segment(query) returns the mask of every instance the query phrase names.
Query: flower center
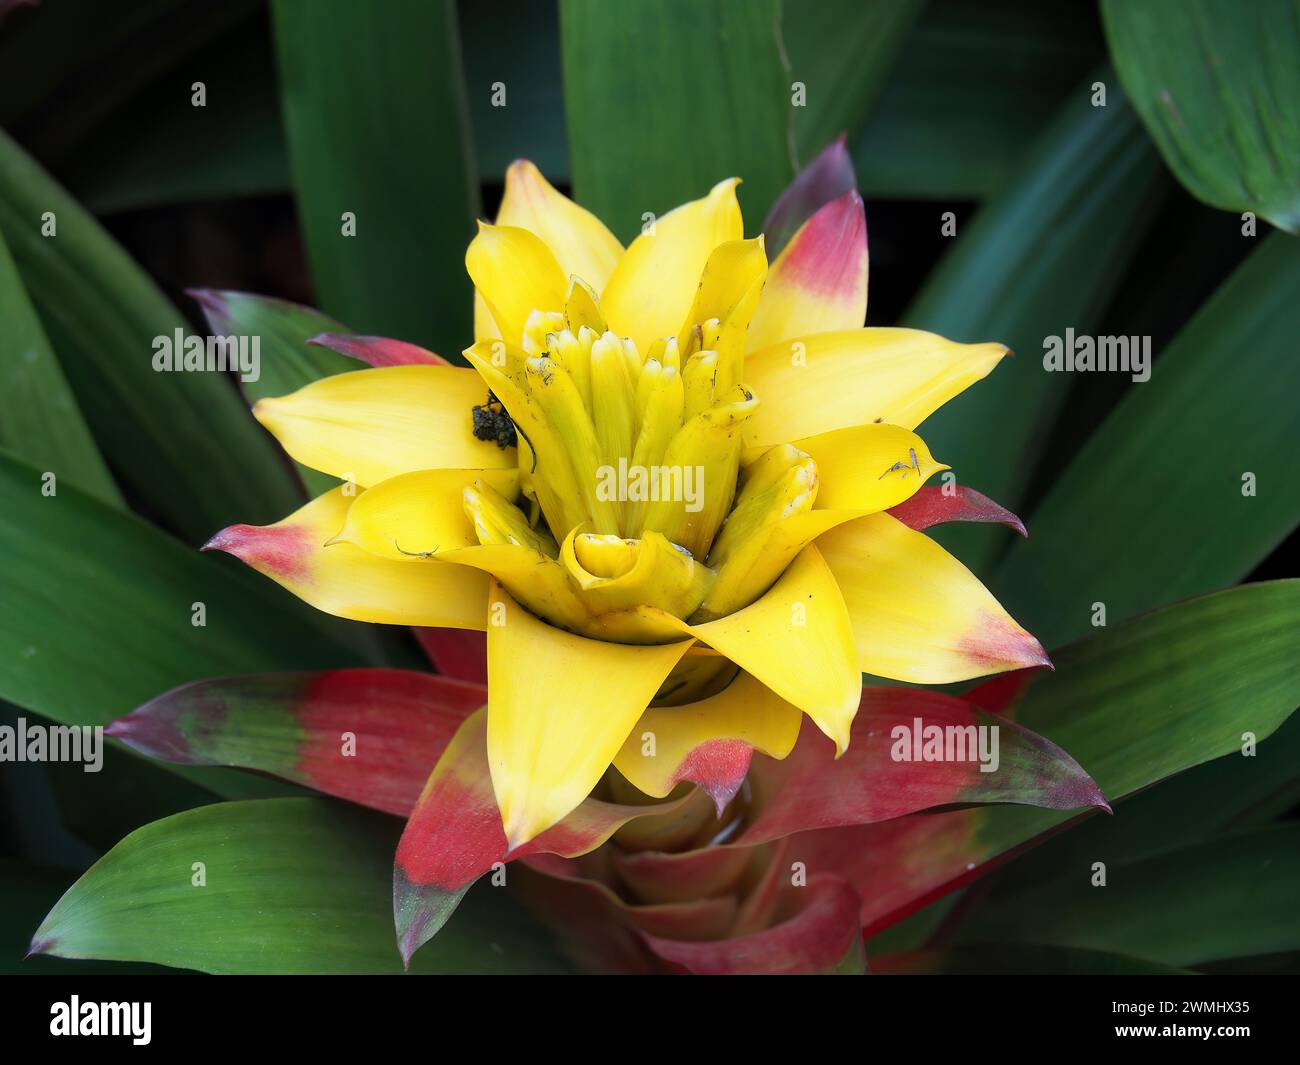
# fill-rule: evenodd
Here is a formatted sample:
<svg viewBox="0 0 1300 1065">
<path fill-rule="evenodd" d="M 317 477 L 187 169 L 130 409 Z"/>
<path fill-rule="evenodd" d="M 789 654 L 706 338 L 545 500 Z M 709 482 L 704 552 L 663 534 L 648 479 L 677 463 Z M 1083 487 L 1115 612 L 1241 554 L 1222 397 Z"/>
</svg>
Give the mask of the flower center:
<svg viewBox="0 0 1300 1065">
<path fill-rule="evenodd" d="M 746 455 L 742 432 L 760 401 L 742 382 L 742 338 L 726 338 L 718 318 L 697 323 L 640 351 L 633 341 L 605 329 L 593 295 L 575 279 L 564 312 L 533 310 L 517 347 L 502 340 L 472 359 L 492 389 L 487 402 L 473 408 L 474 435 L 507 446 L 513 429 L 518 447 L 521 500 L 517 507 L 480 483 L 466 492 L 466 504 L 481 544 L 521 544 L 562 563 L 584 609 L 607 613 L 655 606 L 680 618 L 706 619 L 727 614 L 755 599 L 780 575 L 791 556 L 772 540 L 772 526 L 813 507 L 817 484 L 816 465 L 809 456 L 788 445 Z"/>
</svg>

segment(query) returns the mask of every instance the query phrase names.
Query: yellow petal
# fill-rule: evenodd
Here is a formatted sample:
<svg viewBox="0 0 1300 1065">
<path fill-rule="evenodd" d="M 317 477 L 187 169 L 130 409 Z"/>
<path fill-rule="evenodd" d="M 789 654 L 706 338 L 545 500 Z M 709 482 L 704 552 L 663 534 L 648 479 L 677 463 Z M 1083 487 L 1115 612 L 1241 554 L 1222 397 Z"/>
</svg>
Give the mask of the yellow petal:
<svg viewBox="0 0 1300 1065">
<path fill-rule="evenodd" d="M 571 274 L 569 290 L 566 299 L 564 314 L 568 330 L 576 336 L 585 327 L 598 334 L 606 332 L 607 326 L 594 289 L 579 276 Z"/>
<path fill-rule="evenodd" d="M 951 468 L 935 461 L 923 440 L 913 432 L 895 425 L 869 424 L 833 431 L 795 441 L 793 446 L 811 456 L 816 462 L 819 485 L 816 506 L 822 509 L 849 509 L 869 513 L 882 511 L 907 501 L 933 473 Z"/>
<path fill-rule="evenodd" d="M 292 457 L 307 466 L 366 487 L 407 472 L 437 468 L 478 469 L 502 468 L 516 465 L 516 452 L 473 437 L 471 407 L 484 403 L 487 391 L 480 376 L 468 368 L 430 365 L 402 365 L 349 372 L 322 378 L 289 395 L 260 400 L 253 408 L 254 416 L 273 434 Z"/>
<path fill-rule="evenodd" d="M 618 529 L 620 508 L 615 498 L 608 498 L 599 489 L 604 446 L 602 414 L 610 408 L 604 403 L 597 405 L 595 426 L 574 378 L 560 364 L 546 355 L 528 359 L 525 377 L 530 397 L 540 409 L 550 433 L 530 437 L 542 463 L 533 474 L 534 482 L 549 481 L 554 464 L 562 463 L 568 466 L 563 482 L 557 481 L 550 486 L 559 493 L 561 484 L 577 483 L 578 498 L 572 500 L 584 520 L 590 520 L 595 531 L 610 534 Z M 597 391 L 603 384 L 593 345 L 591 388 Z M 547 454 L 544 444 L 553 434 L 563 454 L 555 458 Z M 569 528 L 552 527 L 557 536 L 567 535 Z M 511 403 L 501 396 L 508 409 Z"/>
<path fill-rule="evenodd" d="M 438 551 L 477 543 L 474 527 L 465 509 L 463 495 L 465 489 L 481 478 L 502 494 L 513 496 L 517 488 L 518 470 L 430 470 L 400 475 L 380 483 L 358 495 L 347 512 L 345 523 L 335 540 L 352 544 L 381 557 L 397 561 L 417 561 Z"/>
<path fill-rule="evenodd" d="M 1013 619 L 970 571 L 930 538 L 882 512 L 846 523 L 819 537 L 818 546 L 835 576 L 852 620 L 858 665 L 864 673 L 918 683 L 947 683 L 1028 666 L 1050 664 L 1039 643 Z"/>
<path fill-rule="evenodd" d="M 516 345 L 522 342 L 526 322 L 533 311 L 563 312 L 568 287 L 567 278 L 551 250 L 539 237 L 525 229 L 480 223 L 478 232 L 466 252 L 466 266 L 478 292 L 482 295 L 503 337 Z"/>
<path fill-rule="evenodd" d="M 738 178 L 719 182 L 706 197 L 681 206 L 654 221 L 653 228 L 637 237 L 622 256 L 601 295 L 602 309 L 612 332 L 632 338 L 643 353 L 649 350 L 652 341 L 677 333 L 694 300 L 701 276 L 711 252 L 724 242 L 740 240 L 743 235 L 743 221 L 735 193 Z"/>
<path fill-rule="evenodd" d="M 900 328 L 868 328 L 802 337 L 766 348 L 746 358 L 746 382 L 763 402 L 745 432 L 747 446 L 771 445 L 861 424 L 879 422 L 915 429 L 929 414 L 970 385 L 986 376 L 1009 351 L 1001 344 L 959 344 L 930 333 Z"/>
<path fill-rule="evenodd" d="M 518 606 L 499 586 L 493 585 L 488 634 L 489 715 L 488 746 L 491 777 L 511 850 L 551 827 L 582 802 L 612 762 L 630 730 L 691 642 L 655 646 L 621 645 L 586 639 L 547 625 Z"/>
<path fill-rule="evenodd" d="M 692 418 L 674 435 L 665 452 L 664 464 L 680 481 L 681 491 L 660 492 L 661 498 L 647 502 L 640 516 L 643 528 L 630 530 L 635 536 L 647 528 L 661 532 L 672 542 L 688 550 L 697 558 L 705 558 L 715 534 L 725 518 L 733 500 L 739 463 L 744 425 L 755 409 L 756 400 L 738 384 L 712 408 Z"/>
<path fill-rule="evenodd" d="M 864 324 L 867 305 L 868 252 L 862 199 L 854 190 L 822 206 L 796 233 L 772 266 L 747 337 L 747 350 L 752 352 L 794 338 L 831 331 L 858 329 Z"/>
<path fill-rule="evenodd" d="M 509 544 L 524 546 L 553 558 L 558 555 L 558 547 L 544 524 L 534 528 L 527 516 L 511 499 L 496 488 L 486 479 L 478 479 L 470 486 L 463 489 L 464 511 L 472 523 L 474 533 L 481 545 Z"/>
<path fill-rule="evenodd" d="M 482 573 L 461 566 L 431 561 L 418 565 L 378 557 L 353 544 L 340 542 L 324 546 L 342 527 L 353 498 L 345 484 L 322 495 L 281 521 L 266 527 L 236 525 L 220 531 L 204 548 L 228 551 L 318 609 L 340 617 L 374 623 L 475 629 L 482 630 L 486 624 L 487 579 Z"/>
<path fill-rule="evenodd" d="M 475 290 L 474 297 L 474 339 L 476 343 L 487 340 L 500 339 L 502 335 L 482 294 Z"/>
<path fill-rule="evenodd" d="M 517 160 L 507 169 L 503 199 L 496 221 L 498 225 L 522 228 L 540 237 L 551 250 L 566 276 L 576 275 L 598 292 L 602 291 L 623 252 L 622 245 L 599 219 L 551 186 L 534 164 L 526 160 Z"/>
<path fill-rule="evenodd" d="M 686 350 L 692 329 L 715 318 L 719 324 L 719 335 L 716 346 L 719 363 L 715 387 L 718 393 L 724 392 L 734 384 L 741 382 L 747 331 L 761 297 L 768 272 L 763 236 L 752 239 L 732 241 L 719 246 L 712 251 L 704 268 L 692 306 L 678 334 L 679 347 Z"/>
<path fill-rule="evenodd" d="M 616 768 L 644 794 L 665 798 L 682 779 L 695 779 L 688 758 L 703 745 L 720 741 L 737 740 L 774 758 L 786 758 L 796 742 L 802 719 L 800 711 L 743 671 L 722 692 L 687 705 L 646 709 L 613 761 Z M 709 757 L 707 748 L 696 756 Z"/>
<path fill-rule="evenodd" d="M 611 535 L 599 536 L 575 528 L 563 543 L 560 558 L 570 576 L 583 591 L 583 599 L 595 610 L 603 612 L 632 609 L 644 606 L 666 611 L 678 617 L 688 617 L 700 605 L 714 579 L 712 571 L 676 547 L 658 532 L 649 531 L 639 540 L 627 540 Z"/>
<path fill-rule="evenodd" d="M 561 563 L 530 546 L 498 543 L 446 549 L 435 556 L 441 561 L 475 569 L 490 575 L 510 592 L 511 596 L 535 614 L 556 624 L 575 631 L 584 629 L 590 620 L 590 612 L 580 598 Z"/>
<path fill-rule="evenodd" d="M 775 584 L 759 600 L 734 613 L 703 624 L 689 626 L 688 631 L 731 660 L 789 702 L 802 709 L 836 745 L 838 754 L 848 747 L 850 726 L 860 700 L 861 680 L 854 653 L 853 631 L 845 604 L 830 570 L 814 545 L 804 549 Z"/>
<path fill-rule="evenodd" d="M 727 615 L 755 601 L 785 572 L 787 567 L 805 547 L 828 530 L 860 516 L 862 511 L 814 509 L 795 513 L 769 522 L 738 542 L 718 567 L 716 580 L 692 621 L 704 621 Z"/>
</svg>

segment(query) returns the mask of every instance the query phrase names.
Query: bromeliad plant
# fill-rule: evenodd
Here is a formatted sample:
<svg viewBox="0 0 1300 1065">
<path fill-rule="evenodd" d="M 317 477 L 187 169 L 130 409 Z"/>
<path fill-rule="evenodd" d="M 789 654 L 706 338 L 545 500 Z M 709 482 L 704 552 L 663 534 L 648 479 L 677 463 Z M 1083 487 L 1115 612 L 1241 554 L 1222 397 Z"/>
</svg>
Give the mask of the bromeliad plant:
<svg viewBox="0 0 1300 1065">
<path fill-rule="evenodd" d="M 149 962 L 214 972 L 549 971 L 565 968 L 512 903 L 523 898 L 555 931 L 569 958 L 601 971 L 836 972 L 871 972 L 1138 971 L 1282 963 L 1299 945 L 1295 827 L 1298 581 L 1242 582 L 1296 525 L 1293 339 L 1299 330 L 1295 139 L 1291 0 L 1261 0 L 1258 20 L 1209 0 L 1189 20 L 1152 0 L 1102 3 L 1113 73 L 1090 5 L 994 4 L 1014 34 L 966 25 L 959 4 L 782 5 L 781 0 L 663 0 L 653 5 L 527 4 L 527 50 L 502 37 L 494 4 L 428 3 L 271 0 L 277 62 L 191 107 L 189 63 L 139 93 L 149 124 L 88 73 L 61 87 L 28 60 L 57 5 L 13 11 L 0 26 L 0 120 L 24 147 L 0 134 L 0 555 L 0 711 L 110 730 L 103 774 L 52 771 L 33 793 L 3 789 L 23 861 L 0 859 L 0 902 L 34 955 Z M 293 189 L 320 310 L 233 291 L 195 291 L 213 333 L 261 340 L 261 371 L 242 386 L 211 373 L 153 373 L 149 342 L 187 327 L 163 293 L 31 155 L 98 211 Z M 1120 389 L 1039 364 L 1044 339 L 1113 331 L 1156 333 L 1151 380 Z M 222 30 L 168 18 L 147 40 L 245 55 L 264 19 Z M 511 165 L 496 223 L 473 229 L 479 190 L 469 147 L 486 175 L 525 153 L 543 165 Z M 951 246 L 906 311 L 897 300 L 931 224 Z M 868 242 L 858 183 L 873 206 L 874 320 L 917 328 L 865 328 Z M 1185 186 L 1218 214 L 1171 190 L 1153 143 Z M 464 110 L 494 97 L 506 63 L 510 106 Z M 208 259 L 167 279 L 212 283 Z M 891 221 L 915 225 L 901 254 Z"/>
<path fill-rule="evenodd" d="M 1034 733 L 1003 722 L 1000 763 L 898 761 L 896 729 L 929 728 L 969 736 L 998 723 L 957 698 L 862 686 L 860 673 L 933 684 L 1049 664 L 1040 646 L 963 566 L 919 530 L 940 521 L 1016 519 L 971 491 L 921 487 L 941 467 L 913 429 L 937 407 L 991 371 L 1008 351 L 997 343 L 963 345 L 917 330 L 865 328 L 868 258 L 863 204 L 852 183 L 843 145 L 833 145 L 781 199 L 765 229 L 798 228 L 769 267 L 763 236 L 745 240 L 734 178 L 656 221 L 625 250 L 599 220 L 558 192 L 526 161 L 511 166 L 497 224 L 482 225 L 465 258 L 482 306 L 466 369 L 398 341 L 327 334 L 314 340 L 373 364 L 255 404 L 254 413 L 298 462 L 345 481 L 273 526 L 230 525 L 210 540 L 320 609 L 358 621 L 486 631 L 486 691 L 418 675 L 370 673 L 209 681 L 166 694 L 108 730 L 154 757 L 264 769 L 409 818 L 395 859 L 394 910 L 404 959 L 436 932 L 473 881 L 504 860 L 588 854 L 612 838 L 611 853 L 676 852 L 712 841 L 699 860 L 717 877 L 758 879 L 746 907 L 691 899 L 691 880 L 673 885 L 687 913 L 629 911 L 650 952 L 693 969 L 819 970 L 836 966 L 857 942 L 858 895 L 829 861 L 816 863 L 806 894 L 783 891 L 786 857 L 766 845 L 810 828 L 871 823 L 949 802 L 1022 802 L 1063 809 L 1105 804 L 1097 788 L 1072 759 Z M 310 721 L 315 762 L 286 770 L 251 741 L 279 715 Z M 683 961 L 682 941 L 712 940 L 707 963 Z M 803 715 L 832 742 L 800 733 Z"/>
</svg>

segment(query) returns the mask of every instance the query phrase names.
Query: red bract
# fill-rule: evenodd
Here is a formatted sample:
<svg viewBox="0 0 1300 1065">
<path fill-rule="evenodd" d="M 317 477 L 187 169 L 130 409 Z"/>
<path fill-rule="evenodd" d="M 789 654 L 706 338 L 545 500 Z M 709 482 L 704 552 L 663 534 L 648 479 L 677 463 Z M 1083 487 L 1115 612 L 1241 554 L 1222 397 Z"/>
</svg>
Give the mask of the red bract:
<svg viewBox="0 0 1300 1065">
<path fill-rule="evenodd" d="M 615 781 L 537 839 L 509 854 L 491 788 L 483 739 L 485 688 L 469 682 L 401 670 L 367 669 L 212 680 L 191 684 L 159 697 L 109 727 L 109 732 L 147 755 L 179 763 L 236 766 L 271 773 L 335 796 L 410 818 L 395 860 L 395 907 L 400 947 L 407 958 L 445 922 L 470 884 L 505 863 L 522 860 L 530 893 L 548 918 L 563 922 L 585 956 L 613 969 L 725 972 L 823 971 L 856 954 L 862 927 L 877 929 L 961 878 L 936 883 L 933 870 L 959 871 L 968 841 L 959 820 L 911 816 L 935 807 L 992 802 L 1021 803 L 1055 809 L 1108 808 L 1096 785 L 1077 763 L 1047 740 L 964 699 L 901 688 L 865 687 L 849 752 L 836 761 L 832 743 L 808 727 L 784 762 L 755 754 L 743 791 L 717 817 L 708 765 L 729 776 L 727 760 L 698 759 L 700 788 L 684 784 L 670 801 L 628 804 Z M 940 730 L 997 729 L 999 771 L 982 774 L 978 759 L 910 762 L 917 721 Z"/>
</svg>

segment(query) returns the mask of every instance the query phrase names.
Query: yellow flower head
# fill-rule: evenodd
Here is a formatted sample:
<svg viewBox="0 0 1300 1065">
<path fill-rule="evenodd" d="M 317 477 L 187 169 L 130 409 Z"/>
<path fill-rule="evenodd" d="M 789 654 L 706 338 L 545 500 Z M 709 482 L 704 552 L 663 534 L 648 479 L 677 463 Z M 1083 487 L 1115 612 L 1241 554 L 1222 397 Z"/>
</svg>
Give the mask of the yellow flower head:
<svg viewBox="0 0 1300 1065">
<path fill-rule="evenodd" d="M 663 797 L 681 780 L 677 762 L 654 752 L 692 749 L 711 738 L 736 738 L 779 758 L 790 751 L 804 713 L 843 750 L 860 696 L 861 672 L 937 684 L 1045 661 L 1040 647 L 963 567 L 928 538 L 884 512 L 907 501 L 940 466 L 913 430 L 932 411 L 991 370 L 1007 351 L 1000 344 L 958 344 L 912 329 L 864 329 L 868 264 L 862 200 L 852 191 L 820 208 L 769 266 L 763 236 L 745 240 L 734 180 L 650 223 L 626 251 L 600 221 L 557 191 L 526 161 L 511 166 L 497 224 L 482 224 L 465 257 L 477 295 L 475 343 L 464 352 L 471 369 L 429 358 L 334 376 L 256 406 L 255 414 L 296 460 L 349 482 L 267 530 L 235 525 L 213 539 L 322 609 L 366 621 L 487 629 L 489 670 L 488 750 L 494 788 L 512 848 L 556 824 L 589 794 L 612 764 L 643 793 Z"/>
</svg>

